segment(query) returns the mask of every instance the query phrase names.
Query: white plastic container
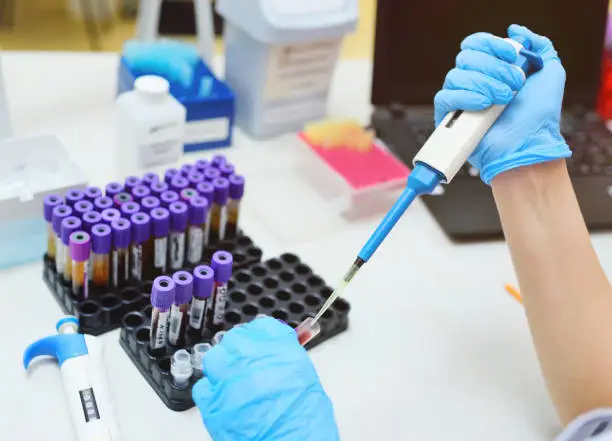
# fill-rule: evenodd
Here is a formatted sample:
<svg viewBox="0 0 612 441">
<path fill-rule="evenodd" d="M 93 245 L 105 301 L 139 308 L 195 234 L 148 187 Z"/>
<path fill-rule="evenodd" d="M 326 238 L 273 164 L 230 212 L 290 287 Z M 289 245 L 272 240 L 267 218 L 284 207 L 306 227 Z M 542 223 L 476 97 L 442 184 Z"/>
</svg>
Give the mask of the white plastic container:
<svg viewBox="0 0 612 441">
<path fill-rule="evenodd" d="M 117 133 L 116 146 L 118 153 L 118 169 L 121 176 L 141 174 L 153 167 L 176 163 L 183 154 L 183 138 L 185 130 L 186 110 L 182 104 L 169 94 L 169 81 L 157 76 L 147 75 L 136 79 L 133 90 L 123 93 L 117 99 Z"/>
<path fill-rule="evenodd" d="M 225 79 L 236 95 L 236 123 L 244 130 L 255 137 L 266 137 L 301 129 L 306 122 L 324 118 L 327 110 L 327 101 L 333 73 L 339 54 L 340 45 L 344 36 L 355 29 L 358 19 L 358 0 L 218 0 L 216 10 L 224 19 Z"/>
</svg>

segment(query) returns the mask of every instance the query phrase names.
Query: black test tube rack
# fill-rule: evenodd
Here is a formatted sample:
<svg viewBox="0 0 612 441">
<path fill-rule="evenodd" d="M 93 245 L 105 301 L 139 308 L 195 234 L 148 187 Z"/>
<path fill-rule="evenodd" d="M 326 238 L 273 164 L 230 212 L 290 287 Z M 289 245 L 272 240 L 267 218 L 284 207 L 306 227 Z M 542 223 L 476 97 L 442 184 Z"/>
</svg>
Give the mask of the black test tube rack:
<svg viewBox="0 0 612 441">
<path fill-rule="evenodd" d="M 249 266 L 235 271 L 228 285 L 228 301 L 225 317 L 225 331 L 239 324 L 251 321 L 259 314 L 269 315 L 285 322 L 294 329 L 306 316 L 313 316 L 332 293 L 332 289 L 294 254 L 283 254 L 282 256 Z M 123 318 L 123 326 L 120 336 L 120 343 L 127 355 L 167 407 L 175 411 L 184 411 L 194 406 L 191 396 L 191 390 L 198 378 L 192 377 L 186 387 L 175 387 L 170 374 L 170 358 L 177 349 L 186 349 L 190 351 L 195 344 L 202 342 L 210 342 L 210 336 L 201 337 L 187 334 L 185 346 L 179 347 L 167 346 L 165 351 L 152 355 L 149 344 L 151 305 L 141 311 L 128 314 Z M 322 317 L 320 334 L 306 345 L 306 349 L 311 349 L 347 329 L 350 304 L 340 297 Z"/>
</svg>

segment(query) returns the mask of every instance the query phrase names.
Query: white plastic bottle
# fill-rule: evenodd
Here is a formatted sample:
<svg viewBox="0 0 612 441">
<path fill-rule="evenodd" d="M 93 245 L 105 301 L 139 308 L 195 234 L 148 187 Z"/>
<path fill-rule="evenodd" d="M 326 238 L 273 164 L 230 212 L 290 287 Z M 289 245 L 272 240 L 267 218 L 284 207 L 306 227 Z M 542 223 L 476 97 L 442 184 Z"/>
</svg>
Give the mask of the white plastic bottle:
<svg viewBox="0 0 612 441">
<path fill-rule="evenodd" d="M 149 75 L 136 78 L 133 90 L 121 94 L 117 99 L 117 137 L 116 142 L 119 176 L 139 175 L 153 167 L 178 162 L 183 152 L 183 139 L 185 127 L 186 113 L 185 107 L 169 93 L 169 84 L 167 80 L 158 76 Z"/>
</svg>

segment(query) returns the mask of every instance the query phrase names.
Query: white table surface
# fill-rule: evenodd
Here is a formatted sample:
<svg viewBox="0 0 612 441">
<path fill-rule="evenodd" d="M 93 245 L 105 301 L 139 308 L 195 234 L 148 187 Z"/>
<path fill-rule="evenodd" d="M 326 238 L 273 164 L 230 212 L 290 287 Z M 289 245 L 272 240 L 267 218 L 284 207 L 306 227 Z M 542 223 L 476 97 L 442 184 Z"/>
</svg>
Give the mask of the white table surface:
<svg viewBox="0 0 612 441">
<path fill-rule="evenodd" d="M 529 441 L 551 440 L 560 429 L 540 375 L 522 307 L 503 291 L 503 283 L 515 281 L 508 252 L 503 241 L 461 246 L 450 242 L 420 201 L 416 202 L 372 261 L 361 272 L 347 294 L 352 305 L 350 330 L 310 352 L 322 381 L 335 406 L 342 440 L 464 440 Z M 101 185 L 117 177 L 112 128 L 117 59 L 115 54 L 5 53 L 4 64 L 12 119 L 17 136 L 54 133 L 63 141 L 73 159 L 84 169 L 92 184 Z M 293 250 L 331 284 L 339 279 L 380 217 L 374 216 L 349 222 L 316 199 L 292 170 L 299 146 L 293 134 L 258 143 L 237 132 L 234 147 L 224 151 L 249 181 L 242 224 L 269 257 Z M 59 369 L 53 362 L 38 362 L 26 376 L 21 363 L 23 350 L 31 341 L 54 333 L 54 324 L 62 312 L 42 282 L 40 262 L 0 272 L 0 289 L 3 308 L 0 367 L 0 438 L 7 441 L 24 440 L 66 441 L 74 437 L 65 405 Z M 167 409 L 124 354 L 115 331 L 101 337 L 106 345 L 106 370 L 124 440 L 167 441 L 185 439 L 209 439 L 196 409 L 178 414 Z M 329 107 L 331 116 L 352 117 L 368 122 L 371 69 L 370 61 L 343 61 L 336 72 Z M 612 271 L 612 234 L 595 235 L 594 243 L 606 269 Z M 299 218 L 286 213 L 292 201 L 304 209 Z M 212 155 L 208 153 L 187 154 L 185 162 Z M 273 203 L 262 206 L 268 195 Z M 279 216 L 262 216 L 262 210 Z M 270 166 L 271 156 L 279 166 Z"/>
</svg>

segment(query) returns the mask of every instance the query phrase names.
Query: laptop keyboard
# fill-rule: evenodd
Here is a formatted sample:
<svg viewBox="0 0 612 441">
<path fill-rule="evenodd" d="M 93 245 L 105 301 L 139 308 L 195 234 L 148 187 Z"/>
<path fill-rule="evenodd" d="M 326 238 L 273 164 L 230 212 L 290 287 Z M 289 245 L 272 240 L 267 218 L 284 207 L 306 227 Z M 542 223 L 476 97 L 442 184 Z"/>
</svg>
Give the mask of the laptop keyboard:
<svg viewBox="0 0 612 441">
<path fill-rule="evenodd" d="M 597 114 L 593 112 L 578 111 L 564 114 L 561 126 L 561 131 L 573 152 L 572 157 L 568 159 L 568 170 L 572 176 L 603 175 L 612 176 L 612 134 Z M 411 130 L 420 149 L 432 133 L 434 128 L 431 124 L 418 124 L 412 123 Z M 457 173 L 457 177 L 479 177 L 478 172 L 467 164 Z"/>
</svg>

